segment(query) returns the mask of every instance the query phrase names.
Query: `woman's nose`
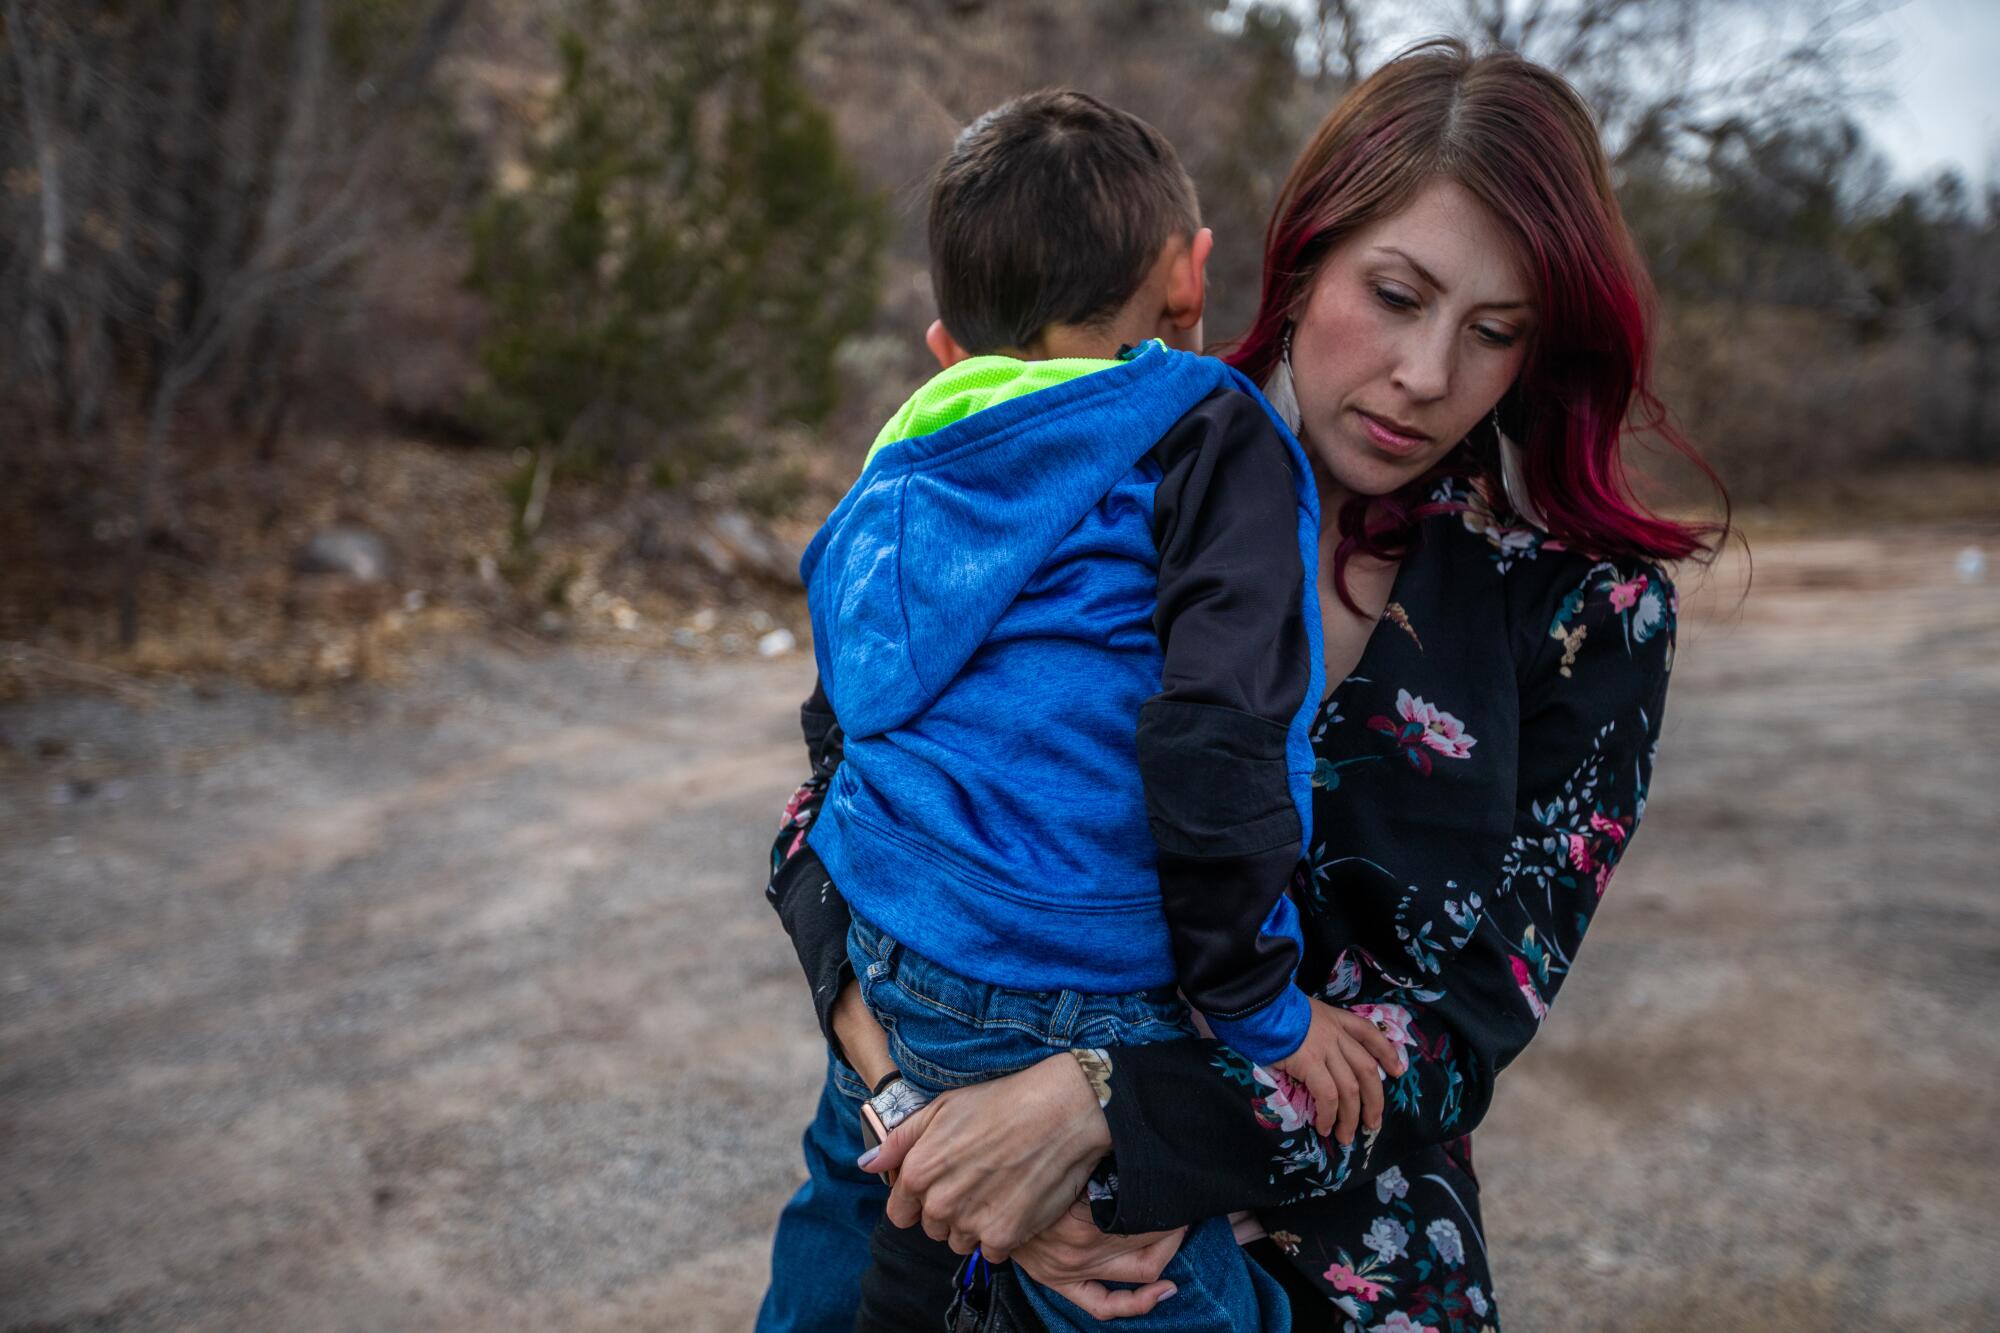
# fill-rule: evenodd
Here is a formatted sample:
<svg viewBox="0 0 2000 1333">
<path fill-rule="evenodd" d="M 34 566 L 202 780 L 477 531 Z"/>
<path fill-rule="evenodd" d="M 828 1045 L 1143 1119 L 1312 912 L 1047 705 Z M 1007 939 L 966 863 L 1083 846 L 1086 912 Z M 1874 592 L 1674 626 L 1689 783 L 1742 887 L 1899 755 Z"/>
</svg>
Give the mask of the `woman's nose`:
<svg viewBox="0 0 2000 1333">
<path fill-rule="evenodd" d="M 1425 402 L 1441 399 L 1448 393 L 1452 377 L 1453 342 L 1448 334 L 1428 333 L 1413 339 L 1405 345 L 1392 378 L 1396 386 L 1413 400 Z"/>
</svg>

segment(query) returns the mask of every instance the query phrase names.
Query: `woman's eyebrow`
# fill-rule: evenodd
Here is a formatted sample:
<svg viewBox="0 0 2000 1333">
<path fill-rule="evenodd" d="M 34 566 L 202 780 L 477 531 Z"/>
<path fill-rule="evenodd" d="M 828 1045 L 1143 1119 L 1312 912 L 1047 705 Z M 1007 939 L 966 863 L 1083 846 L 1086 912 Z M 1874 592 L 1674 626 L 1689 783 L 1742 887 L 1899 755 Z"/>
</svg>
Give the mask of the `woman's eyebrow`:
<svg viewBox="0 0 2000 1333">
<path fill-rule="evenodd" d="M 1449 289 L 1414 257 L 1406 252 L 1391 246 L 1377 246 L 1378 251 L 1395 256 L 1408 265 L 1426 283 L 1442 294 L 1448 294 Z M 1532 302 L 1525 300 L 1483 302 L 1479 308 L 1500 310 L 1531 308 Z"/>
</svg>

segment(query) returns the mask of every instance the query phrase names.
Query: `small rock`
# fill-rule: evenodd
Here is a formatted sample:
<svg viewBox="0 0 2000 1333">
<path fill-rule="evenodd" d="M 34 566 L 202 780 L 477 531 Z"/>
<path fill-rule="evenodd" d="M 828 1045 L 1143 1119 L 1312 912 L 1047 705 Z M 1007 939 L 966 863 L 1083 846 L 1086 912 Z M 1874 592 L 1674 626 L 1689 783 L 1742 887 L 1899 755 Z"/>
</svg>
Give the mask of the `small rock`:
<svg viewBox="0 0 2000 1333">
<path fill-rule="evenodd" d="M 698 611 L 690 620 L 690 627 L 700 633 L 707 633 L 714 630 L 719 620 L 719 613 L 715 608 L 705 607 Z"/>
<path fill-rule="evenodd" d="M 490 586 L 499 583 L 499 572 L 497 560 L 491 554 L 480 554 L 477 560 L 477 574 L 482 583 Z"/>
<path fill-rule="evenodd" d="M 709 520 L 708 528 L 715 541 L 726 552 L 731 569 L 718 568 L 718 572 L 726 574 L 734 572 L 734 567 L 741 566 L 775 582 L 796 585 L 798 559 L 778 540 L 764 531 L 745 514 L 736 510 L 724 510 Z"/>
<path fill-rule="evenodd" d="M 728 578 L 738 572 L 739 562 L 730 548 L 709 533 L 701 532 L 695 534 L 691 542 L 692 548 L 714 572 Z"/>
<path fill-rule="evenodd" d="M 792 652 L 796 647 L 796 638 L 789 629 L 781 627 L 764 634 L 757 642 L 757 651 L 760 657 L 770 658 L 781 656 Z"/>
<path fill-rule="evenodd" d="M 749 617 L 750 624 L 753 631 L 761 634 L 772 629 L 774 622 L 772 617 L 765 611 L 760 608 L 752 611 Z"/>
<path fill-rule="evenodd" d="M 402 603 L 403 610 L 410 615 L 421 611 L 427 603 L 427 595 L 423 589 L 411 589 L 405 592 Z"/>
<path fill-rule="evenodd" d="M 719 645 L 722 652 L 726 654 L 736 654 L 742 652 L 747 645 L 743 637 L 733 633 L 727 633 L 720 636 Z"/>
<path fill-rule="evenodd" d="M 1956 570 L 1960 583 L 1973 584 L 1983 581 L 1987 565 L 1986 557 L 1981 547 L 1969 546 L 1960 550 L 1956 558 Z"/>
<path fill-rule="evenodd" d="M 357 527 L 334 527 L 315 534 L 294 558 L 294 568 L 301 573 L 342 575 L 362 583 L 377 583 L 387 579 L 390 571 L 390 560 L 386 543 L 374 533 Z"/>
</svg>

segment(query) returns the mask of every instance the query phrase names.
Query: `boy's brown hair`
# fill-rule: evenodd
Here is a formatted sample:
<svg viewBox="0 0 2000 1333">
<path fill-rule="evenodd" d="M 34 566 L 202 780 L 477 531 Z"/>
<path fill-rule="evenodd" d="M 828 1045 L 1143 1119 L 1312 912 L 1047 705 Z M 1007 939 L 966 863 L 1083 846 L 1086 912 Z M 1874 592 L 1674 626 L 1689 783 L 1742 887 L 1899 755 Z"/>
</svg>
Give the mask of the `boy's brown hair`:
<svg viewBox="0 0 2000 1333">
<path fill-rule="evenodd" d="M 1140 287 L 1167 241 L 1200 228 L 1197 192 L 1169 142 L 1144 120 L 1073 90 L 1045 90 L 1021 96 L 984 114 L 966 127 L 933 177 L 928 220 L 931 277 L 940 319 L 957 343 L 971 354 L 1025 349 L 1050 325 L 1088 326 L 1114 316 Z"/>
</svg>

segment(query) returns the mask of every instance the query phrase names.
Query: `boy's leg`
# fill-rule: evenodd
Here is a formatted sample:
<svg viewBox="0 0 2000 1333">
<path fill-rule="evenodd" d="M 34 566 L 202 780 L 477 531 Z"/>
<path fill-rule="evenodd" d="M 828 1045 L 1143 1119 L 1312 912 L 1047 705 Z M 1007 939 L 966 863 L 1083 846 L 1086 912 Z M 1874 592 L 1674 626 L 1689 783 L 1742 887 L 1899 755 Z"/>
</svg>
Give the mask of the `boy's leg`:
<svg viewBox="0 0 2000 1333">
<path fill-rule="evenodd" d="M 860 1302 L 861 1275 L 868 1265 L 870 1236 L 883 1214 L 888 1192 L 879 1178 L 854 1166 L 862 1151 L 857 1110 L 866 1090 L 856 1075 L 831 1058 L 816 1117 L 802 1138 L 808 1177 L 782 1211 L 773 1241 L 771 1281 L 757 1319 L 756 1333 L 849 1333 Z"/>
</svg>

